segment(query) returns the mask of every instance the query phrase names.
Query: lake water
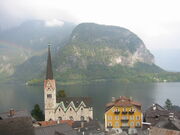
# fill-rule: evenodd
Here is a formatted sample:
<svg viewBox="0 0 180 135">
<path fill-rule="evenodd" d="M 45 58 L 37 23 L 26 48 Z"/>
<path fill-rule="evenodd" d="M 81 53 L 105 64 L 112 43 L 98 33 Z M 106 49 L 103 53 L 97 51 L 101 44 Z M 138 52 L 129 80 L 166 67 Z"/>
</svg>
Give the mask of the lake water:
<svg viewBox="0 0 180 135">
<path fill-rule="evenodd" d="M 168 97 L 173 103 L 173 104 L 180 105 L 180 83 L 152 83 L 148 84 L 144 83 L 128 84 L 122 84 L 117 82 L 111 81 L 107 82 L 104 82 L 94 83 L 86 85 L 77 85 L 61 86 L 57 86 L 57 90 L 65 90 L 66 94 L 69 96 L 87 96 L 92 97 L 93 101 L 94 111 L 94 118 L 101 120 L 103 120 L 103 115 L 105 107 L 105 104 L 111 101 L 112 97 L 127 96 L 131 96 L 135 100 L 141 102 L 143 106 L 143 110 L 144 110 L 148 107 L 154 103 L 158 103 L 163 106 L 165 101 Z M 13 108 L 17 110 L 27 109 L 28 111 L 32 110 L 33 106 L 36 104 L 40 104 L 41 108 L 43 108 L 43 86 L 29 86 L 14 84 L 0 84 L 0 112 L 4 112 L 10 110 L 8 109 Z"/>
</svg>

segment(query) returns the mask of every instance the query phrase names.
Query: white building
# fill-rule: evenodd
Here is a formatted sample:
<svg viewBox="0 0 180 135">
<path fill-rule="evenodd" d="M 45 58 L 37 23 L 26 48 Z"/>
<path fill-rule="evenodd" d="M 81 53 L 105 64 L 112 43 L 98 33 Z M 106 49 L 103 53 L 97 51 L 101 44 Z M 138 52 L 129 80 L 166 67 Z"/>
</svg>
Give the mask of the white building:
<svg viewBox="0 0 180 135">
<path fill-rule="evenodd" d="M 56 100 L 56 82 L 53 78 L 52 66 L 51 59 L 50 46 L 48 46 L 48 56 L 47 65 L 46 80 L 44 80 L 44 101 L 45 117 L 45 121 L 54 120 L 56 121 L 61 120 L 71 120 L 78 121 L 83 120 L 88 121 L 89 119 L 93 119 L 93 110 L 91 102 L 91 99 L 88 97 L 73 97 L 61 98 Z"/>
</svg>

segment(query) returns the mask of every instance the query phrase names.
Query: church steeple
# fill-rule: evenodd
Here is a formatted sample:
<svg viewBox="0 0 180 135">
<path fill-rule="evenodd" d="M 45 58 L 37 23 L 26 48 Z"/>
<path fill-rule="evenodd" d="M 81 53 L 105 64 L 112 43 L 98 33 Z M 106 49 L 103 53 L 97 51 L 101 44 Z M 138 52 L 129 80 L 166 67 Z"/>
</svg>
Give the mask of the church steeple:
<svg viewBox="0 0 180 135">
<path fill-rule="evenodd" d="M 46 80 L 49 80 L 47 79 L 52 80 L 53 80 L 53 73 L 52 68 L 51 55 L 50 48 L 50 44 L 48 44 L 48 53 L 47 66 L 46 76 Z"/>
</svg>

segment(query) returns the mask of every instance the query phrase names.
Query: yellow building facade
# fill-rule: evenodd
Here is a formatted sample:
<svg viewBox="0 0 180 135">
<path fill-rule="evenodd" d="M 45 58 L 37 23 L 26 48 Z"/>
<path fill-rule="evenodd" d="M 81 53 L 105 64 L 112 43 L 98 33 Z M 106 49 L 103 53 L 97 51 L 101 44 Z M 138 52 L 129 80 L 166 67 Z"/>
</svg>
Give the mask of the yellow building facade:
<svg viewBox="0 0 180 135">
<path fill-rule="evenodd" d="M 141 104 L 130 99 L 126 97 L 121 97 L 117 99 L 114 99 L 110 104 L 109 102 L 106 106 L 105 117 L 105 128 L 107 132 L 110 129 L 121 129 L 138 128 L 142 128 L 143 114 L 141 110 Z"/>
</svg>

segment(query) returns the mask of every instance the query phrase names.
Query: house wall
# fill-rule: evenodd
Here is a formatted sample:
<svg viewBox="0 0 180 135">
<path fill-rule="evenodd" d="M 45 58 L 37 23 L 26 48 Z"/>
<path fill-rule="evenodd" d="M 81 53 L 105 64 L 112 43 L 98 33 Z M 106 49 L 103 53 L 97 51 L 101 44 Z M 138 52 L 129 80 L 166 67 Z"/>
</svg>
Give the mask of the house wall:
<svg viewBox="0 0 180 135">
<path fill-rule="evenodd" d="M 79 121 L 81 120 L 81 116 L 85 117 L 84 118 L 84 120 L 88 121 L 90 117 L 92 120 L 93 118 L 93 109 L 92 107 L 86 108 L 88 107 L 84 107 L 82 106 L 77 109 L 76 107 L 75 109 L 71 106 L 65 111 L 59 106 L 55 113 L 55 119 L 58 120 L 59 120 L 59 118 L 63 120 L 70 120 Z M 70 118 L 72 117 L 73 119 Z"/>
<path fill-rule="evenodd" d="M 127 127 L 128 128 L 133 128 L 142 127 L 143 115 L 141 111 L 142 110 L 140 110 L 134 106 L 130 107 L 114 107 L 116 106 L 113 107 L 106 112 L 105 113 L 105 129 L 108 130 L 108 126 L 113 126 L 110 128 L 123 128 L 123 126 Z M 135 110 L 136 111 L 132 114 L 129 114 L 129 110 L 130 112 L 131 110 Z M 122 113 L 124 110 L 125 108 L 127 112 L 127 114 L 122 114 Z M 119 114 L 115 114 L 115 111 L 119 111 Z M 125 121 L 122 121 L 124 117 Z"/>
</svg>

